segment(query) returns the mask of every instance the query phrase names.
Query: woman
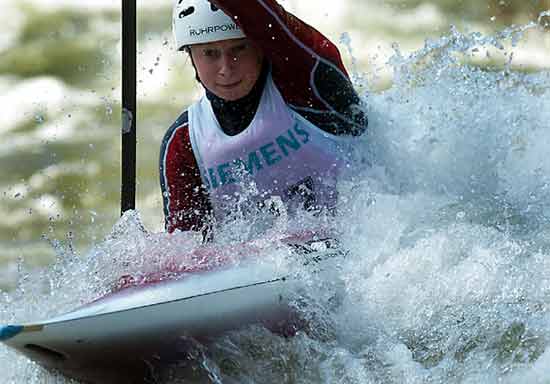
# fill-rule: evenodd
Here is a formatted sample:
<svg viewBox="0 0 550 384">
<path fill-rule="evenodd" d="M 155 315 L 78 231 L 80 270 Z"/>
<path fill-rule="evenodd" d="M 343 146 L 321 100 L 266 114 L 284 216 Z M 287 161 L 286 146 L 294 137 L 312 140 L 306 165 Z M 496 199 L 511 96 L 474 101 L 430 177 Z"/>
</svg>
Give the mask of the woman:
<svg viewBox="0 0 550 384">
<path fill-rule="evenodd" d="M 188 53 L 196 71 L 196 77 L 205 89 L 205 95 L 182 114 L 167 132 L 161 148 L 160 169 L 167 230 L 204 231 L 215 222 L 229 222 L 234 214 L 250 214 L 281 201 L 290 213 L 300 209 L 318 212 L 334 210 L 336 200 L 336 183 L 346 163 L 350 140 L 364 133 L 368 121 L 335 45 L 313 28 L 289 13 L 273 0 L 176 0 L 173 15 L 173 28 L 177 49 Z"/>
</svg>

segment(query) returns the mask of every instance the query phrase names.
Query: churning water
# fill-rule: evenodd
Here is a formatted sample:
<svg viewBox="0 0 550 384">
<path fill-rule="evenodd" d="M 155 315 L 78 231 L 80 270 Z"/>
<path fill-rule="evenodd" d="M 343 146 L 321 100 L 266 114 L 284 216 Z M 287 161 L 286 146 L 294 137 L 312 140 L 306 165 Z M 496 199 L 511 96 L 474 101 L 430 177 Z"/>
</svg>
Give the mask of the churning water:
<svg viewBox="0 0 550 384">
<path fill-rule="evenodd" d="M 207 349 L 201 345 L 179 366 L 159 377 L 159 382 L 279 383 L 547 383 L 550 379 L 550 163 L 550 71 L 527 73 L 513 69 L 513 47 L 527 29 L 544 28 L 542 15 L 539 23 L 506 29 L 494 37 L 452 30 L 442 38 L 426 42 L 425 47 L 406 57 L 397 48 L 388 65 L 394 70 L 394 84 L 386 91 L 365 93 L 370 119 L 369 133 L 358 143 L 361 149 L 352 180 L 342 183 L 340 215 L 331 225 L 340 231 L 341 241 L 350 252 L 346 259 L 340 262 L 331 281 L 311 281 L 309 290 L 302 298 L 304 315 L 311 319 L 310 328 L 287 340 L 255 326 L 223 337 Z M 1 296 L 0 323 L 40 318 L 69 308 L 103 293 L 120 271 L 111 264 L 115 255 L 134 255 L 148 240 L 131 216 L 120 223 L 109 239 L 95 247 L 88 257 L 77 257 L 69 247 L 54 244 L 59 261 L 45 271 L 29 272 L 20 267 L 18 289 Z M 69 383 L 0 346 L 0 366 L 3 383 Z M 505 53 L 508 61 L 504 67 L 477 66 L 478 60 L 497 53 Z M 182 239 L 192 248 L 196 239 Z M 127 238 L 135 239 L 129 249 Z"/>
</svg>

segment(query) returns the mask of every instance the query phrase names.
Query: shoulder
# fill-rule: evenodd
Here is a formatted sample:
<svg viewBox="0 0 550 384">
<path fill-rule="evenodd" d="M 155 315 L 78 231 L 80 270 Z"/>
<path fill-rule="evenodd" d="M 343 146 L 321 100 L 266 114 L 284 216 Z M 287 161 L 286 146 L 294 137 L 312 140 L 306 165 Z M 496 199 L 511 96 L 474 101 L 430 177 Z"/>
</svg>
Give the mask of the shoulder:
<svg viewBox="0 0 550 384">
<path fill-rule="evenodd" d="M 161 158 L 166 157 L 169 152 L 179 151 L 183 148 L 188 146 L 189 140 L 189 131 L 188 110 L 185 110 L 175 121 L 169 128 L 166 132 L 162 141 L 161 146 Z"/>
<path fill-rule="evenodd" d="M 185 110 L 174 122 L 169 128 L 166 132 L 162 141 L 162 145 L 161 147 L 163 151 L 172 143 L 177 136 L 181 136 L 186 130 L 187 132 L 189 128 L 188 115 L 188 110 Z"/>
<path fill-rule="evenodd" d="M 160 155 L 160 164 L 161 168 L 170 167 L 179 163 L 183 165 L 187 163 L 193 163 L 194 157 L 189 135 L 189 131 L 188 110 L 184 111 L 168 129 L 165 134 L 161 144 Z"/>
</svg>

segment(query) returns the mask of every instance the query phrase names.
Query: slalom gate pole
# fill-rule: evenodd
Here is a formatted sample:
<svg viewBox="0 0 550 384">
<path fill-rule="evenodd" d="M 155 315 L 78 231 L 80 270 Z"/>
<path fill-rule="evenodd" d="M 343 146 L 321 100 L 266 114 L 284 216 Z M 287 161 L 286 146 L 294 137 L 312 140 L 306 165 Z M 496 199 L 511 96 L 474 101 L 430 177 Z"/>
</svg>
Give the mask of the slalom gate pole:
<svg viewBox="0 0 550 384">
<path fill-rule="evenodd" d="M 136 38 L 136 0 L 122 0 L 122 148 L 121 171 L 121 213 L 135 209 L 136 187 L 136 73 L 136 51 L 137 47 Z"/>
</svg>

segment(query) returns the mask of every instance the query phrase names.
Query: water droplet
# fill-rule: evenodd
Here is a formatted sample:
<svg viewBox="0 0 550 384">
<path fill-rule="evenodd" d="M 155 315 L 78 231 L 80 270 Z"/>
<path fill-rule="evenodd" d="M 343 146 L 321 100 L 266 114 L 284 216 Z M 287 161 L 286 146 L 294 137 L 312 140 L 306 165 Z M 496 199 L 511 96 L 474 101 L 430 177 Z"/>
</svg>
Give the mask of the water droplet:
<svg viewBox="0 0 550 384">
<path fill-rule="evenodd" d="M 42 114 L 39 114 L 35 115 L 35 121 L 39 124 L 41 124 L 45 122 L 45 118 Z"/>
</svg>

